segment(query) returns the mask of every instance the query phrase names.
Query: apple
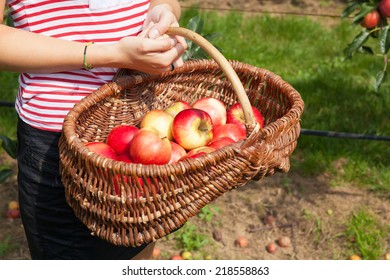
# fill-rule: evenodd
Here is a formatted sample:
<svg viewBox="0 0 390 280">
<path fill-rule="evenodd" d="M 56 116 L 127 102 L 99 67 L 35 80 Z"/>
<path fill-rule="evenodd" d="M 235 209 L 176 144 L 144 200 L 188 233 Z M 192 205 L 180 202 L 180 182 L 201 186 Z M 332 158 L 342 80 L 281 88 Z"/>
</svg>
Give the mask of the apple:
<svg viewBox="0 0 390 280">
<path fill-rule="evenodd" d="M 242 140 L 246 138 L 246 128 L 241 125 L 230 123 L 228 123 L 223 125 L 215 127 L 213 130 L 213 136 L 214 134 L 213 141 L 214 141 L 221 138 L 226 137 L 233 139 L 236 142 Z"/>
<path fill-rule="evenodd" d="M 244 112 L 240 103 L 235 103 L 227 109 L 227 123 L 232 123 L 241 125 L 242 127 L 246 129 L 245 124 L 245 119 Z M 262 129 L 264 126 L 264 119 L 262 115 L 258 109 L 254 106 L 252 106 L 252 109 L 255 119 L 259 124 Z"/>
<path fill-rule="evenodd" d="M 214 151 L 215 151 L 215 149 L 211 147 L 207 146 L 203 146 L 191 150 L 187 152 L 187 154 L 182 157 L 179 161 L 183 160 L 187 158 L 197 158 L 205 154 L 210 153 Z"/>
<path fill-rule="evenodd" d="M 170 161 L 172 153 L 171 143 L 167 137 L 161 137 L 159 131 L 152 127 L 146 127 L 140 129 L 134 136 L 130 143 L 130 147 L 129 151 L 131 160 L 135 163 L 148 164 L 154 164 L 161 165 L 166 164 Z"/>
<path fill-rule="evenodd" d="M 166 137 L 169 139 L 167 140 L 172 140 L 172 129 L 173 117 L 169 114 L 162 110 L 158 109 L 154 109 L 145 114 L 141 121 L 140 126 L 141 129 L 147 127 L 152 127 L 159 131 L 161 137 Z"/>
<path fill-rule="evenodd" d="M 88 148 L 90 150 L 95 153 L 110 159 L 117 160 L 117 155 L 115 151 L 112 147 L 107 144 L 103 142 L 89 142 L 85 144 Z"/>
<path fill-rule="evenodd" d="M 12 200 L 8 202 L 8 209 L 11 210 L 17 210 L 19 209 L 19 205 L 18 201 L 14 200 Z"/>
<path fill-rule="evenodd" d="M 380 15 L 378 11 L 377 10 L 373 10 L 364 17 L 361 23 L 362 26 L 368 29 L 372 29 L 379 25 L 380 21 Z M 389 7 L 390 9 L 390 6 Z"/>
<path fill-rule="evenodd" d="M 181 255 L 172 255 L 170 258 L 170 260 L 184 260 Z"/>
<path fill-rule="evenodd" d="M 382 0 L 379 5 L 379 9 L 382 15 L 386 17 L 390 17 L 390 0 Z"/>
<path fill-rule="evenodd" d="M 177 114 L 173 121 L 172 130 L 172 134 L 175 141 L 177 143 L 185 149 L 188 150 L 194 149 L 202 146 L 206 146 L 213 138 L 213 130 L 212 120 L 209 114 L 202 110 L 194 108 L 190 108 L 182 111 Z"/>
<path fill-rule="evenodd" d="M 208 144 L 208 146 L 213 148 L 217 150 L 234 143 L 237 142 L 232 139 L 228 137 L 222 137 L 217 139 L 216 139 L 212 141 Z"/>
<path fill-rule="evenodd" d="M 140 129 L 135 126 L 129 125 L 118 125 L 111 129 L 111 130 L 108 135 L 106 141 L 107 144 L 113 148 L 115 152 L 119 155 L 119 154 L 128 153 L 129 148 L 129 144 L 135 133 Z"/>
<path fill-rule="evenodd" d="M 131 186 L 132 190 L 130 191 L 129 198 L 133 197 L 137 198 L 145 196 L 147 190 L 151 195 L 153 190 L 149 190 L 147 186 L 146 187 L 143 178 L 139 177 L 138 176 L 137 181 L 132 177 L 123 177 L 119 174 L 117 174 L 117 175 L 114 179 L 114 185 L 115 193 L 120 196 L 120 188 L 121 186 L 126 184 L 130 186 Z M 148 178 L 146 180 L 151 187 L 158 195 L 159 191 L 158 188 L 156 184 L 152 185 L 151 184 L 151 180 L 152 179 Z M 137 183 L 138 180 L 138 185 Z"/>
<path fill-rule="evenodd" d="M 8 209 L 6 215 L 8 219 L 16 219 L 20 217 L 20 210 L 18 209 Z"/>
<path fill-rule="evenodd" d="M 178 161 L 181 158 L 187 154 L 187 151 L 181 146 L 175 142 L 174 141 L 170 141 L 171 146 L 172 150 L 172 155 L 170 160 L 169 163 L 174 163 Z"/>
<path fill-rule="evenodd" d="M 214 127 L 225 124 L 227 116 L 226 115 L 226 108 L 223 102 L 215 98 L 211 97 L 204 97 L 194 102 L 192 105 L 193 108 L 200 109 L 208 113 L 212 119 L 212 123 Z"/>
<path fill-rule="evenodd" d="M 248 238 L 244 236 L 238 236 L 235 241 L 235 245 L 241 248 L 248 247 L 249 243 Z"/>
<path fill-rule="evenodd" d="M 175 102 L 167 108 L 164 111 L 169 114 L 173 117 L 174 117 L 181 111 L 185 109 L 191 108 L 191 106 L 188 102 L 184 101 L 177 101 Z"/>
<path fill-rule="evenodd" d="M 117 160 L 120 161 L 122 161 L 128 163 L 133 163 L 133 162 L 130 157 L 128 150 L 127 153 L 124 153 L 117 156 Z"/>
<path fill-rule="evenodd" d="M 125 184 L 127 184 L 135 187 L 133 187 L 134 190 L 129 194 L 129 198 L 132 198 L 135 194 L 135 198 L 138 198 L 144 196 L 144 184 L 142 178 L 138 178 L 139 183 L 142 188 L 141 189 L 141 190 L 135 186 L 136 184 L 136 182 L 135 182 L 130 181 L 129 183 L 128 177 L 123 177 L 118 173 L 116 177 L 114 177 L 114 185 L 115 193 L 118 195 L 120 195 L 120 187 Z"/>
</svg>

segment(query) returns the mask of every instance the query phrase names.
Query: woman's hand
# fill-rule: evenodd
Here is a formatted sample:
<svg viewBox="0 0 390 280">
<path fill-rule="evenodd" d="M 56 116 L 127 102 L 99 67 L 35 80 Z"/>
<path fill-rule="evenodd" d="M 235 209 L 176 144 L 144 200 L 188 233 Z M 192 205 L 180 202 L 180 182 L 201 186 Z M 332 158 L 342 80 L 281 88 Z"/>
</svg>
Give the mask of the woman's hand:
<svg viewBox="0 0 390 280">
<path fill-rule="evenodd" d="M 185 48 L 176 38 L 168 37 L 157 39 L 152 39 L 139 36 L 140 37 L 127 37 L 120 40 L 114 51 L 119 55 L 118 58 L 119 64 L 115 63 L 114 67 L 133 69 L 148 73 L 157 74 L 167 71 L 172 70 L 171 64 L 175 64 L 175 67 L 180 67 L 183 63 L 180 57 L 184 52 Z"/>
<path fill-rule="evenodd" d="M 144 31 L 139 36 L 154 39 L 164 38 L 164 35 L 170 26 L 177 27 L 180 26 L 177 19 L 178 15 L 177 7 L 173 7 L 169 4 L 158 4 L 153 6 L 148 13 L 143 26 Z M 187 47 L 186 41 L 183 37 L 179 36 L 174 37 L 177 41 L 177 43 L 182 45 L 184 49 L 183 52 Z M 177 61 L 173 62 L 175 67 L 180 67 L 183 63 L 181 57 L 178 57 Z"/>
</svg>

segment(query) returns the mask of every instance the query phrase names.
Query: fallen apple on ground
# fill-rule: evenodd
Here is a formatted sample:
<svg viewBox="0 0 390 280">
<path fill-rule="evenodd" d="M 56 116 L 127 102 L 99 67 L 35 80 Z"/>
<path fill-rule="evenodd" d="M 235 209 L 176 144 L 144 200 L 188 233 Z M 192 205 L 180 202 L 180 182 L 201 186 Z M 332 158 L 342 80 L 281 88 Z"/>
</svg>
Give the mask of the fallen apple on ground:
<svg viewBox="0 0 390 280">
<path fill-rule="evenodd" d="M 235 245 L 241 248 L 247 247 L 249 245 L 249 241 L 248 241 L 247 237 L 243 236 L 238 236 L 240 237 L 237 237 L 235 241 Z"/>
<path fill-rule="evenodd" d="M 16 219 L 20 217 L 20 210 L 18 209 L 8 209 L 6 215 L 8 219 Z"/>
<path fill-rule="evenodd" d="M 12 200 L 8 202 L 8 209 L 11 210 L 17 210 L 19 209 L 19 205 L 18 201 L 14 200 Z"/>
</svg>

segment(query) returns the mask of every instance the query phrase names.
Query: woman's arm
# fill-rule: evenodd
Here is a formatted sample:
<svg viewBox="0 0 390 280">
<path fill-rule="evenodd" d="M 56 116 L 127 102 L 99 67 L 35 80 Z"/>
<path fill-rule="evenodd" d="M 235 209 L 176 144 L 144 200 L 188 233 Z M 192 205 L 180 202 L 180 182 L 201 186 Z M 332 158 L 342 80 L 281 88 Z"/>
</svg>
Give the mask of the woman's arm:
<svg viewBox="0 0 390 280">
<path fill-rule="evenodd" d="M 19 72 L 46 73 L 78 69 L 83 68 L 83 54 L 85 45 L 81 43 L 57 39 L 7 26 L 0 24 L 0 70 Z M 170 65 L 180 57 L 184 52 L 185 46 L 177 40 L 173 38 L 168 38 L 157 40 L 147 38 L 135 37 L 126 37 L 116 43 L 110 44 L 98 44 L 90 45 L 87 50 L 87 63 L 97 67 L 103 67 L 128 68 L 150 73 L 160 73 L 170 69 Z M 160 11 L 163 18 L 170 17 L 175 8 L 170 12 L 164 4 L 165 8 Z M 151 1 L 154 2 L 177 2 L 175 1 Z M 4 5 L 1 5 L 1 14 L 3 14 Z M 4 3 L 4 0 L 0 0 L 0 3 Z"/>
</svg>

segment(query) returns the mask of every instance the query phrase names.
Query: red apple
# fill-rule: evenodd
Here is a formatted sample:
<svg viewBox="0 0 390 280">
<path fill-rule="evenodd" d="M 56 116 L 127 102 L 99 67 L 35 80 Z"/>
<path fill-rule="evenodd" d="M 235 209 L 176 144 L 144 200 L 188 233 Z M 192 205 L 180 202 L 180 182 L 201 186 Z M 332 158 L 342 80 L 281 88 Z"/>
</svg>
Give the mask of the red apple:
<svg viewBox="0 0 390 280">
<path fill-rule="evenodd" d="M 187 152 L 188 153 L 181 158 L 180 157 L 180 161 L 185 159 L 188 158 L 197 158 L 205 154 L 210 153 L 214 151 L 215 151 L 215 149 L 211 147 L 206 146 L 202 146 L 191 150 Z"/>
<path fill-rule="evenodd" d="M 151 127 L 152 127 L 159 131 L 161 138 L 167 136 L 168 140 L 172 140 L 172 129 L 173 117 L 164 111 L 159 109 L 154 109 L 156 110 L 152 110 L 145 114 L 140 124 L 140 128 Z"/>
<path fill-rule="evenodd" d="M 246 129 L 245 124 L 245 118 L 244 113 L 242 107 L 240 103 L 235 103 L 227 109 L 227 123 L 232 123 L 241 125 L 242 127 Z M 252 106 L 252 109 L 255 119 L 259 124 L 262 129 L 264 126 L 264 119 L 262 115 L 258 109 L 254 106 Z"/>
<path fill-rule="evenodd" d="M 199 109 L 192 108 L 186 109 L 178 113 L 174 119 L 172 127 L 172 134 L 175 141 L 181 146 L 187 150 L 194 149 L 203 146 L 205 146 L 212 140 L 213 136 L 212 127 L 213 129 L 212 120 L 210 116 L 207 112 Z"/>
<path fill-rule="evenodd" d="M 215 98 L 211 97 L 205 97 L 198 100 L 192 104 L 192 107 L 195 108 L 200 109 L 208 113 L 212 119 L 212 123 L 214 127 L 225 124 L 226 122 L 226 108 L 223 102 Z"/>
<path fill-rule="evenodd" d="M 138 198 L 144 196 L 144 190 L 143 188 L 144 184 L 142 178 L 138 178 L 139 183 L 142 188 L 140 189 L 136 187 L 136 181 L 131 180 L 130 182 L 128 178 L 128 177 L 123 176 L 123 177 L 119 174 L 118 173 L 115 179 L 114 177 L 114 185 L 115 193 L 118 195 L 120 195 L 120 190 L 121 186 L 126 184 L 132 186 L 132 190 L 130 194 L 129 193 L 129 198 Z"/>
<path fill-rule="evenodd" d="M 173 141 L 171 141 L 172 153 L 171 159 L 170 159 L 169 163 L 174 163 L 178 161 L 181 158 L 187 154 L 186 150 L 181 146 L 180 145 Z"/>
<path fill-rule="evenodd" d="M 8 209 L 6 215 L 8 219 L 16 219 L 20 217 L 20 210 L 18 209 Z"/>
<path fill-rule="evenodd" d="M 108 135 L 106 141 L 107 144 L 113 148 L 115 152 L 119 155 L 119 154 L 128 153 L 129 148 L 129 144 L 133 137 L 135 133 L 139 130 L 137 127 L 130 125 L 119 125 L 111 129 L 111 130 Z"/>
<path fill-rule="evenodd" d="M 181 255 L 172 255 L 170 258 L 170 260 L 184 260 Z"/>
<path fill-rule="evenodd" d="M 378 11 L 377 10 L 373 10 L 364 17 L 361 23 L 362 26 L 368 29 L 372 29 L 379 25 L 380 21 L 380 15 Z"/>
<path fill-rule="evenodd" d="M 390 17 L 390 0 L 382 0 L 379 5 L 379 9 L 382 15 L 386 17 Z"/>
<path fill-rule="evenodd" d="M 191 108 L 191 106 L 188 102 L 184 101 L 178 101 L 176 102 L 175 102 L 167 108 L 164 111 L 169 114 L 173 117 L 174 117 L 181 111 L 185 109 Z"/>
<path fill-rule="evenodd" d="M 226 137 L 233 139 L 236 142 L 242 140 L 246 138 L 246 132 L 245 128 L 240 125 L 231 123 L 227 123 L 227 124 L 219 126 L 213 129 L 213 136 L 214 134 L 213 141 L 214 141 L 221 138 Z"/>
<path fill-rule="evenodd" d="M 161 137 L 157 129 L 150 127 L 146 127 L 140 129 L 134 136 L 130 143 L 130 147 L 129 151 L 131 160 L 135 163 L 148 164 L 154 164 L 161 165 L 166 164 L 171 160 L 172 150 L 170 142 L 167 137 Z"/>
<path fill-rule="evenodd" d="M 108 158 L 115 160 L 117 160 L 117 155 L 113 148 L 107 144 L 103 142 L 89 142 L 85 144 L 88 148 L 90 150 L 95 153 Z"/>
<path fill-rule="evenodd" d="M 124 153 L 117 156 L 117 160 L 120 161 L 122 161 L 128 163 L 133 163 L 133 162 L 130 157 L 128 150 L 127 153 Z"/>
<path fill-rule="evenodd" d="M 217 150 L 234 143 L 236 142 L 232 139 L 228 137 L 222 137 L 217 139 L 216 139 L 212 141 L 208 144 L 208 146 L 213 148 Z"/>
</svg>

